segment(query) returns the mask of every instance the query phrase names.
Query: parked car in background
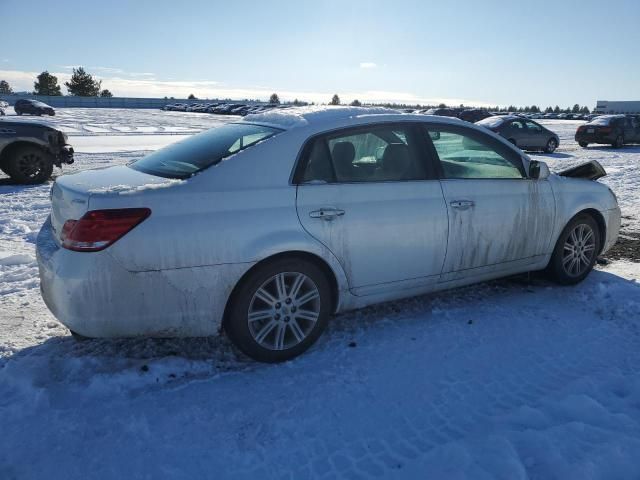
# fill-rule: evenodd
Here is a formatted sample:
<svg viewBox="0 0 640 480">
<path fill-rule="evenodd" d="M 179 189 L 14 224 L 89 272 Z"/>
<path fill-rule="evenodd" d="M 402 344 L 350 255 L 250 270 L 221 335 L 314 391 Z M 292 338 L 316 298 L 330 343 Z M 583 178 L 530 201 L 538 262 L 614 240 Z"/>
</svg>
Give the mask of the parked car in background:
<svg viewBox="0 0 640 480">
<path fill-rule="evenodd" d="M 631 115 L 601 115 L 587 123 L 578 127 L 575 136 L 575 140 L 582 148 L 587 148 L 589 144 L 609 144 L 616 148 L 620 148 L 629 143 L 640 143 L 640 120 L 637 116 Z"/>
<path fill-rule="evenodd" d="M 423 113 L 427 115 L 443 116 L 452 117 L 456 117 L 456 119 L 458 115 L 456 111 L 452 109 L 448 108 L 432 108 Z"/>
<path fill-rule="evenodd" d="M 542 150 L 547 153 L 552 153 L 556 150 L 560 143 L 558 135 L 532 120 L 516 116 L 501 116 L 499 117 L 490 117 L 475 123 L 478 125 L 486 128 L 500 135 L 523 150 Z"/>
<path fill-rule="evenodd" d="M 49 179 L 55 166 L 60 167 L 64 164 L 73 164 L 73 149 L 67 142 L 67 136 L 61 131 L 45 124 L 29 121 L 2 119 L 0 123 L 0 170 L 9 176 L 15 183 L 26 184 L 37 184 L 42 183 Z"/>
<path fill-rule="evenodd" d="M 43 300 L 58 319 L 76 334 L 90 337 L 173 336 L 208 336 L 223 330 L 237 347 L 257 361 L 281 362 L 304 352 L 319 338 L 332 314 L 372 304 L 545 268 L 558 283 L 574 284 L 583 280 L 592 269 L 598 255 L 612 247 L 618 235 L 620 212 L 614 195 L 605 185 L 592 181 L 605 173 L 595 161 L 557 176 L 492 131 L 455 119 L 406 114 L 384 109 L 327 107 L 284 111 L 279 115 L 259 114 L 201 133 L 129 164 L 59 176 L 52 189 L 51 214 L 36 239 Z"/>
<path fill-rule="evenodd" d="M 14 105 L 14 109 L 17 115 L 29 114 L 32 115 L 46 115 L 55 116 L 55 110 L 50 106 L 42 102 L 36 100 L 28 99 L 18 99 Z"/>
<path fill-rule="evenodd" d="M 467 122 L 474 123 L 484 119 L 492 116 L 487 110 L 481 109 L 466 109 L 459 113 L 458 118 Z"/>
</svg>

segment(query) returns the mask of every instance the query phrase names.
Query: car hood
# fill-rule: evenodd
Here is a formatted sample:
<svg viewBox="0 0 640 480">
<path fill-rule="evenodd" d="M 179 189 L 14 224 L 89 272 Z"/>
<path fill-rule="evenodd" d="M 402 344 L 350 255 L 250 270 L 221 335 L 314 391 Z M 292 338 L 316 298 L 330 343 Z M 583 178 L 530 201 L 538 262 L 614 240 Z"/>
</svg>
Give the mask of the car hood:
<svg viewBox="0 0 640 480">
<path fill-rule="evenodd" d="M 593 160 L 562 171 L 557 173 L 560 176 L 575 178 L 581 178 L 594 181 L 607 175 L 605 170 L 599 162 Z"/>
</svg>

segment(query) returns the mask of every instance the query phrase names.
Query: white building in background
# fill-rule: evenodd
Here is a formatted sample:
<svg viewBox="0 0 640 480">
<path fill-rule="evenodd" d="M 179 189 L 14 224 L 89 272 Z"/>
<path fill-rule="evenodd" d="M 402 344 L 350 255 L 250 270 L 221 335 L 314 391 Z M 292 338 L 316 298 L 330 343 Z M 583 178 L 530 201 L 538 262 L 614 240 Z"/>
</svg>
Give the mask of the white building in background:
<svg viewBox="0 0 640 480">
<path fill-rule="evenodd" d="M 640 101 L 616 101 L 598 100 L 596 106 L 595 113 L 602 114 L 640 114 Z"/>
</svg>

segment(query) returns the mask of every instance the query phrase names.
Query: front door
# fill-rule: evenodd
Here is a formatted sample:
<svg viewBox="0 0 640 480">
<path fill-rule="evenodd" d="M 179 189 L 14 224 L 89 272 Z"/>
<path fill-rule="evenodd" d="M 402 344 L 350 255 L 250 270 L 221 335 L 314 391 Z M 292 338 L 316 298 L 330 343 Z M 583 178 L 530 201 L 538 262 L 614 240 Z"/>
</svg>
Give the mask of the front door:
<svg viewBox="0 0 640 480">
<path fill-rule="evenodd" d="M 301 159 L 303 163 L 299 169 L 297 200 L 298 217 L 306 231 L 326 246 L 342 265 L 353 294 L 363 295 L 396 289 L 416 287 L 438 282 L 446 252 L 448 229 L 447 212 L 439 182 L 429 174 L 419 127 L 411 123 L 393 125 L 376 125 L 341 131 L 317 137 L 308 144 Z"/>
<path fill-rule="evenodd" d="M 492 272 L 507 272 L 520 269 L 524 265 L 533 263 L 549 252 L 552 227 L 555 214 L 555 201 L 548 181 L 526 178 L 521 157 L 517 152 L 487 135 L 468 128 L 434 126 L 429 128 L 435 152 L 441 165 L 441 182 L 449 217 L 449 234 L 448 249 L 443 270 L 443 281 Z"/>
</svg>

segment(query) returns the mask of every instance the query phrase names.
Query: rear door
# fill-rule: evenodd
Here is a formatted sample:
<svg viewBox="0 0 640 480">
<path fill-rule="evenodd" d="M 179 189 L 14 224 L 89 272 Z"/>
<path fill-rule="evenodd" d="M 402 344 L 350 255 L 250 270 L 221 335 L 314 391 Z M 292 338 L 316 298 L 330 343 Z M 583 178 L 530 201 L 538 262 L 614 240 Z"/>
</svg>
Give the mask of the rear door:
<svg viewBox="0 0 640 480">
<path fill-rule="evenodd" d="M 443 281 L 451 280 L 493 272 L 510 272 L 522 270 L 523 266 L 533 263 L 550 251 L 551 234 L 555 215 L 555 202 L 550 184 L 547 180 L 534 180 L 526 177 L 521 156 L 514 150 L 483 132 L 460 126 L 428 125 L 429 137 L 432 141 L 433 154 L 439 159 L 441 182 L 448 212 L 449 230 L 448 248 L 443 271 Z"/>
<path fill-rule="evenodd" d="M 525 121 L 526 133 L 526 145 L 531 148 L 541 148 L 545 147 L 549 137 L 548 133 L 539 125 L 532 121 L 529 120 Z"/>
<path fill-rule="evenodd" d="M 306 145 L 296 172 L 298 216 L 305 230 L 328 248 L 344 268 L 352 292 L 358 296 L 398 289 L 424 286 L 438 281 L 445 256 L 448 231 L 447 211 L 440 184 L 427 164 L 424 140 L 419 126 L 410 122 L 398 124 L 377 124 L 334 132 L 311 139 Z"/>
</svg>

